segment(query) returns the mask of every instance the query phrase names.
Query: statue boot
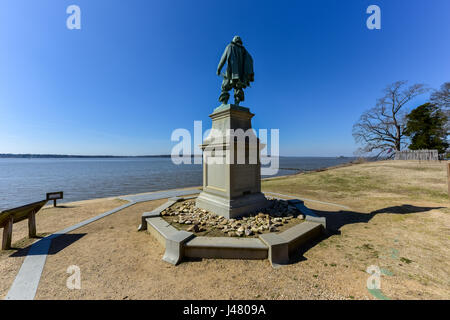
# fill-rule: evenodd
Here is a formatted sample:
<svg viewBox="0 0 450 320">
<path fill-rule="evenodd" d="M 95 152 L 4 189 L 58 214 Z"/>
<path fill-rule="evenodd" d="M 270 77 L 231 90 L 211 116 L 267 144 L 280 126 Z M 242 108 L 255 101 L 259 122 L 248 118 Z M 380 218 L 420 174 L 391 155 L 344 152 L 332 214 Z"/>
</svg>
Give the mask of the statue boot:
<svg viewBox="0 0 450 320">
<path fill-rule="evenodd" d="M 223 104 L 227 104 L 230 97 L 230 94 L 228 92 L 224 91 L 222 91 L 220 95 L 218 100 Z"/>
</svg>

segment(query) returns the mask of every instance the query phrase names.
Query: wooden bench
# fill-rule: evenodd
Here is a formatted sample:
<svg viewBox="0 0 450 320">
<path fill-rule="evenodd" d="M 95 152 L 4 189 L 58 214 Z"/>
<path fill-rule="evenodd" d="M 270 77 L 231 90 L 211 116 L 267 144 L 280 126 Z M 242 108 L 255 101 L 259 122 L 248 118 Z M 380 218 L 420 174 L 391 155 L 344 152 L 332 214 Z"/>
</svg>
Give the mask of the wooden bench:
<svg viewBox="0 0 450 320">
<path fill-rule="evenodd" d="M 2 250 L 7 250 L 11 248 L 12 232 L 13 227 L 13 223 L 19 222 L 28 218 L 29 238 L 32 238 L 36 236 L 36 223 L 35 216 L 38 211 L 46 204 L 48 200 L 43 200 L 38 202 L 33 203 L 19 207 L 2 211 L 0 211 L 0 228 L 3 228 L 3 233 Z"/>
</svg>

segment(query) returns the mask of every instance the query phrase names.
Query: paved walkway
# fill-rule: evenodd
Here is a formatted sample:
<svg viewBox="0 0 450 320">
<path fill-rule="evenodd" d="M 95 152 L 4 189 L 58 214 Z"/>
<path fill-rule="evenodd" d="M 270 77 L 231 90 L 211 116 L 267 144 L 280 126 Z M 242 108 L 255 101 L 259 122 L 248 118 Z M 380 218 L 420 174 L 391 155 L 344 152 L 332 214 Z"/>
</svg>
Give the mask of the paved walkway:
<svg viewBox="0 0 450 320">
<path fill-rule="evenodd" d="M 201 190 L 195 189 L 172 190 L 133 195 L 118 197 L 120 199 L 130 201 L 129 203 L 94 217 L 86 220 L 48 236 L 38 241 L 31 246 L 23 263 L 8 293 L 5 298 L 7 300 L 33 300 L 36 294 L 42 273 L 50 247 L 52 240 L 62 235 L 73 231 L 79 228 L 110 215 L 122 210 L 137 203 L 173 197 L 197 194 Z"/>
</svg>

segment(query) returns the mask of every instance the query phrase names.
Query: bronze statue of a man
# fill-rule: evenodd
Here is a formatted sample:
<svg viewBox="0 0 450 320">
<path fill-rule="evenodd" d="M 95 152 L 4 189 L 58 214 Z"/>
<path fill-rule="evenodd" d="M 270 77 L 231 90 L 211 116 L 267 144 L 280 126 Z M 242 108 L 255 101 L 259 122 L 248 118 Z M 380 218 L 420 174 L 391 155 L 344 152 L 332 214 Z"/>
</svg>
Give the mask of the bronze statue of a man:
<svg viewBox="0 0 450 320">
<path fill-rule="evenodd" d="M 222 84 L 222 90 L 219 101 L 226 105 L 230 96 L 231 95 L 227 92 L 234 88 L 234 93 L 235 105 L 239 105 L 240 101 L 244 101 L 244 93 L 243 89 L 251 85 L 249 83 L 254 81 L 253 60 L 251 56 L 244 47 L 241 39 L 239 36 L 235 36 L 230 44 L 225 49 L 218 66 L 217 73 L 220 77 L 223 66 L 227 63 L 226 73 L 222 74 L 224 78 Z"/>
</svg>

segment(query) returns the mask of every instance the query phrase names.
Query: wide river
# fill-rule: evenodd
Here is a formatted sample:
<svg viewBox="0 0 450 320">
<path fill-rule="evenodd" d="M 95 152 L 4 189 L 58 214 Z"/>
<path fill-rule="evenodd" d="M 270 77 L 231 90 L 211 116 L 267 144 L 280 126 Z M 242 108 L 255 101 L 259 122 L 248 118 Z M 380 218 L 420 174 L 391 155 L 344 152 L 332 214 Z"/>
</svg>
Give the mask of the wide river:
<svg viewBox="0 0 450 320">
<path fill-rule="evenodd" d="M 0 210 L 8 209 L 44 199 L 46 192 L 64 191 L 64 202 L 83 200 L 177 188 L 196 186 L 202 186 L 202 165 L 174 165 L 170 158 L 33 158 L 29 159 L 17 158 L 2 158 L 0 162 Z M 286 175 L 296 173 L 295 169 L 305 171 L 329 167 L 351 161 L 355 158 L 296 157 L 280 157 L 280 169 L 277 175 Z"/>
</svg>

